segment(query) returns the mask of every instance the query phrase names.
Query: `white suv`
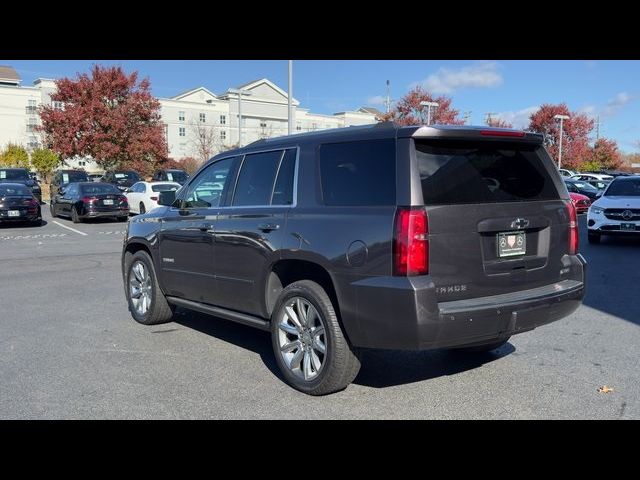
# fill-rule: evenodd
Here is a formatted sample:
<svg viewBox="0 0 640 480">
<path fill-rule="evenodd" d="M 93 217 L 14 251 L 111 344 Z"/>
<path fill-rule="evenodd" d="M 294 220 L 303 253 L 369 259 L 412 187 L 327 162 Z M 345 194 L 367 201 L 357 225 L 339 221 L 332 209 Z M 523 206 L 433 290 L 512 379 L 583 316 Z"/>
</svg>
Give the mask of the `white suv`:
<svg viewBox="0 0 640 480">
<path fill-rule="evenodd" d="M 602 235 L 640 235 L 640 176 L 618 177 L 611 182 L 600 198 L 592 204 L 588 212 L 587 222 L 588 230 L 588 242 L 593 243 L 599 243 Z"/>
</svg>

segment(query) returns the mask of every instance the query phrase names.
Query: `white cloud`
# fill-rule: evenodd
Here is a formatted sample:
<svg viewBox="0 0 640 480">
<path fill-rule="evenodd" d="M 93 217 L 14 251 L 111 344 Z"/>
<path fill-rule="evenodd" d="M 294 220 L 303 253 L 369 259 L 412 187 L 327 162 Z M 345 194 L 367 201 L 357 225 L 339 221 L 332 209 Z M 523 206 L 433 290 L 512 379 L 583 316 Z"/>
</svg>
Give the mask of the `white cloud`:
<svg viewBox="0 0 640 480">
<path fill-rule="evenodd" d="M 499 72 L 500 65 L 496 62 L 482 62 L 455 70 L 444 68 L 440 68 L 436 73 L 429 76 L 424 80 L 420 82 L 415 82 L 412 87 L 419 85 L 423 87 L 428 91 L 437 94 L 448 94 L 456 90 L 467 88 L 487 88 L 499 86 L 504 82 L 502 76 Z"/>
<path fill-rule="evenodd" d="M 602 116 L 609 117 L 614 115 L 621 109 L 636 98 L 635 96 L 630 94 L 626 92 L 619 92 L 613 99 L 609 100 L 605 106 L 602 111 Z"/>
<path fill-rule="evenodd" d="M 531 106 L 520 110 L 501 112 L 493 116 L 494 118 L 498 118 L 503 120 L 513 125 L 514 128 L 519 129 L 526 128 L 529 124 L 530 120 L 530 116 L 536 112 L 540 107 L 538 106 Z"/>
<path fill-rule="evenodd" d="M 378 96 L 374 96 L 367 99 L 367 104 L 370 105 L 384 105 L 386 100 L 386 98 L 380 95 L 376 95 Z"/>
<path fill-rule="evenodd" d="M 580 109 L 579 108 L 578 113 L 584 114 L 591 118 L 595 118 L 597 115 L 598 108 L 594 105 L 586 105 Z"/>
</svg>

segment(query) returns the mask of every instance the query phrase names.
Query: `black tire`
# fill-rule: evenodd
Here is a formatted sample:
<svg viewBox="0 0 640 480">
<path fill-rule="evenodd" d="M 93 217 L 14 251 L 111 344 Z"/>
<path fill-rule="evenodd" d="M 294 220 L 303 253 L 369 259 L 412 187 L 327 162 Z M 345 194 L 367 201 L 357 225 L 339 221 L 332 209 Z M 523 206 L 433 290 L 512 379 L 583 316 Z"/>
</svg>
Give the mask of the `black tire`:
<svg viewBox="0 0 640 480">
<path fill-rule="evenodd" d="M 74 206 L 71 211 L 71 218 L 74 224 L 81 223 L 82 221 L 82 220 L 79 216 L 76 207 Z"/>
<path fill-rule="evenodd" d="M 601 240 L 601 236 L 600 234 L 590 233 L 589 231 L 588 236 L 588 243 L 593 244 L 599 244 Z"/>
<path fill-rule="evenodd" d="M 146 209 L 145 206 L 143 202 L 140 202 L 139 207 L 139 214 L 144 214 L 146 213 Z"/>
<path fill-rule="evenodd" d="M 497 349 L 501 347 L 507 343 L 510 337 L 499 341 L 486 344 L 467 347 L 462 347 L 458 349 L 463 352 L 474 353 L 484 353 L 492 351 Z"/>
<path fill-rule="evenodd" d="M 310 395 L 324 395 L 343 390 L 356 378 L 361 366 L 358 351 L 350 345 L 341 327 L 330 298 L 321 286 L 311 280 L 303 280 L 288 285 L 281 293 L 276 303 L 271 319 L 271 327 L 272 345 L 278 366 L 288 384 L 300 391 Z M 284 315 L 286 304 L 295 297 L 300 297 L 313 306 L 321 319 L 321 323 L 324 327 L 325 349 L 321 367 L 314 378 L 306 380 L 289 369 L 280 351 L 280 331 L 279 324 Z M 301 369 L 303 361 L 299 363 Z"/>
<path fill-rule="evenodd" d="M 146 251 L 139 251 L 134 254 L 127 253 L 125 257 L 125 276 L 124 280 L 125 292 L 129 310 L 135 321 L 144 325 L 156 325 L 171 322 L 173 317 L 174 307 L 169 304 L 159 286 L 151 257 Z M 139 262 L 143 264 L 150 277 L 150 287 L 151 295 L 150 304 L 146 313 L 141 313 L 137 311 L 131 297 L 131 291 L 130 284 L 131 276 L 134 275 L 133 268 Z"/>
</svg>

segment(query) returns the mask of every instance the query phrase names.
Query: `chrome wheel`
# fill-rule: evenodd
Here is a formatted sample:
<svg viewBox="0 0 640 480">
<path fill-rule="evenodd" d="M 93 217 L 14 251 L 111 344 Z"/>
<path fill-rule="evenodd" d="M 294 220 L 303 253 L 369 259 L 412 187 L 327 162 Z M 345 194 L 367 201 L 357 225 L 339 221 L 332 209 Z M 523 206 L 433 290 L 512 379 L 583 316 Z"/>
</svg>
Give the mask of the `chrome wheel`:
<svg viewBox="0 0 640 480">
<path fill-rule="evenodd" d="M 129 291 L 132 304 L 137 314 L 142 315 L 146 315 L 151 305 L 152 295 L 151 277 L 145 264 L 140 261 L 136 261 L 131 267 L 129 275 Z"/>
<path fill-rule="evenodd" d="M 281 357 L 289 370 L 302 379 L 309 381 L 317 377 L 323 368 L 327 352 L 325 326 L 322 318 L 314 306 L 308 301 L 301 297 L 294 297 L 286 301 L 278 322 L 278 337 Z"/>
</svg>

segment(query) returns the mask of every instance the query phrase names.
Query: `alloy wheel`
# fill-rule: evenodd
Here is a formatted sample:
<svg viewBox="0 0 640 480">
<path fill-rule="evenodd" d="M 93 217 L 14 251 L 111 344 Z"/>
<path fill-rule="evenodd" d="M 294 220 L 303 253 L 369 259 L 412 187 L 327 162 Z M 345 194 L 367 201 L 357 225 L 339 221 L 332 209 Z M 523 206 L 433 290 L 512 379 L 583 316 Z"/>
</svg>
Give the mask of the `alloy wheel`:
<svg viewBox="0 0 640 480">
<path fill-rule="evenodd" d="M 151 305 L 152 297 L 152 290 L 151 277 L 147 268 L 144 263 L 140 261 L 136 261 L 131 267 L 129 275 L 129 285 L 131 302 L 136 313 L 143 316 L 147 314 Z"/>
</svg>

